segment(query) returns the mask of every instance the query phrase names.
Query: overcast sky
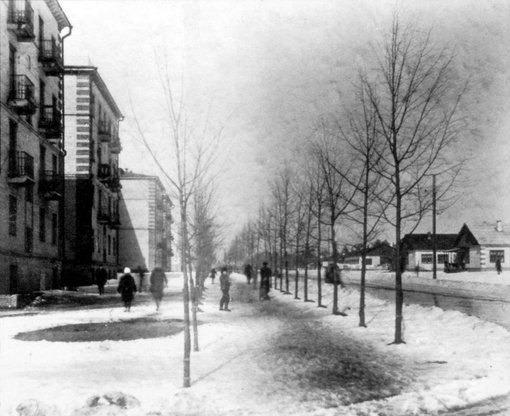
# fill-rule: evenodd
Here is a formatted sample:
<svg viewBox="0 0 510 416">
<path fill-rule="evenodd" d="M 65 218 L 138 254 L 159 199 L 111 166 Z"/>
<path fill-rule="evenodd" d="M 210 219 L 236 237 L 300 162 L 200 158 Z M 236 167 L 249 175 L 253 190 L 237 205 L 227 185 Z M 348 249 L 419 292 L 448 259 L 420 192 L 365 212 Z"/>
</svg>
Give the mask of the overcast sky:
<svg viewBox="0 0 510 416">
<path fill-rule="evenodd" d="M 137 172 L 160 175 L 140 143 L 134 140 L 127 129 L 129 118 L 136 114 L 144 125 L 148 136 L 155 146 L 161 145 L 163 116 L 160 104 L 161 88 L 157 68 L 166 58 L 178 85 L 183 74 L 185 88 L 198 112 L 210 111 L 212 126 L 223 126 L 220 194 L 222 198 L 222 211 L 241 221 L 254 214 L 266 188 L 264 173 L 273 168 L 279 152 L 294 141 L 303 140 L 317 116 L 331 111 L 341 100 L 342 91 L 349 87 L 355 67 L 363 64 L 370 53 L 370 47 L 385 28 L 396 3 L 425 29 L 431 28 L 440 42 L 455 50 L 459 75 L 470 80 L 470 90 L 465 104 L 466 130 L 457 150 L 470 158 L 470 177 L 475 180 L 464 189 L 460 203 L 439 218 L 439 232 L 456 232 L 466 222 L 509 220 L 510 183 L 510 7 L 506 0 L 412 0 L 398 2 L 382 0 L 285 1 L 217 0 L 59 0 L 73 27 L 72 35 L 66 40 L 66 57 L 89 57 L 100 73 L 127 120 L 121 123 L 121 167 Z M 430 224 L 425 223 L 421 231 L 431 230 Z"/>
</svg>

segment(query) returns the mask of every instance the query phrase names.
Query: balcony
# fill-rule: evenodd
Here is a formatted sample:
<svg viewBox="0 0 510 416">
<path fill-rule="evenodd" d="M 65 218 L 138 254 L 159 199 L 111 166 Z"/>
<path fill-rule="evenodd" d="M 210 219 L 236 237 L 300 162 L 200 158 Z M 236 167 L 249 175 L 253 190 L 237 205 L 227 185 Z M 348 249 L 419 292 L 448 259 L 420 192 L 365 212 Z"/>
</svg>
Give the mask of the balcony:
<svg viewBox="0 0 510 416">
<path fill-rule="evenodd" d="M 21 151 L 15 151 L 9 153 L 8 182 L 10 184 L 22 186 L 29 186 L 35 184 L 34 173 L 34 158 L 30 155 L 25 152 Z"/>
<path fill-rule="evenodd" d="M 108 164 L 99 164 L 98 171 L 98 179 L 103 182 L 106 182 L 110 180 L 111 176 L 111 166 Z"/>
<path fill-rule="evenodd" d="M 120 220 L 120 216 L 118 212 L 111 214 L 109 223 L 111 228 L 117 229 L 119 228 L 121 224 Z"/>
<path fill-rule="evenodd" d="M 120 140 L 118 137 L 113 139 L 112 140 L 110 144 L 110 149 L 111 153 L 118 154 L 122 151 L 122 147 L 120 141 Z"/>
<path fill-rule="evenodd" d="M 47 200 L 60 200 L 62 197 L 62 190 L 63 180 L 62 175 L 60 175 L 56 172 L 52 170 L 42 171 L 40 176 L 39 189 L 40 194 Z"/>
<path fill-rule="evenodd" d="M 34 12 L 29 2 L 25 0 L 11 0 L 9 3 L 9 10 L 7 22 L 7 28 L 15 33 L 19 42 L 26 42 L 35 40 L 34 23 Z"/>
<path fill-rule="evenodd" d="M 50 76 L 59 76 L 62 72 L 64 67 L 62 57 L 62 52 L 61 48 L 53 38 L 49 40 L 43 40 L 39 48 L 39 60 L 43 65 L 43 69 L 46 74 Z"/>
<path fill-rule="evenodd" d="M 120 176 L 116 173 L 114 173 L 110 178 L 110 179 L 108 182 L 108 186 L 112 192 L 116 192 L 120 191 L 121 188 L 122 190 L 122 186 L 120 182 Z"/>
<path fill-rule="evenodd" d="M 20 115 L 32 115 L 36 112 L 37 106 L 34 96 L 34 85 L 26 75 L 14 75 L 12 79 L 11 86 L 8 102 L 9 106 Z"/>
<path fill-rule="evenodd" d="M 110 211 L 105 203 L 101 203 L 100 207 L 99 208 L 97 217 L 98 223 L 103 224 L 107 224 L 111 222 L 111 220 L 112 216 Z"/>
<path fill-rule="evenodd" d="M 109 142 L 111 138 L 111 133 L 109 127 L 109 125 L 104 121 L 100 121 L 98 128 L 98 132 L 99 140 L 102 142 Z"/>
<path fill-rule="evenodd" d="M 42 134 L 48 139 L 60 139 L 62 131 L 61 114 L 59 110 L 51 105 L 41 107 L 41 114 L 39 122 L 39 129 Z"/>
</svg>

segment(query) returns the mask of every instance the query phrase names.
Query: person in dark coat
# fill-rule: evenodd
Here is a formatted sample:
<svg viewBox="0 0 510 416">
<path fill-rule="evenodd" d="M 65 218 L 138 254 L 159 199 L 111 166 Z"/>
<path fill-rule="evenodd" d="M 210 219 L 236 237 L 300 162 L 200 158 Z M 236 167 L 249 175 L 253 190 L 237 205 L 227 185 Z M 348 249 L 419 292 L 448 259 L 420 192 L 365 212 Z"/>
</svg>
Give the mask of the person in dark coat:
<svg viewBox="0 0 510 416">
<path fill-rule="evenodd" d="M 150 278 L 150 290 L 156 303 L 156 310 L 159 310 L 160 304 L 162 300 L 164 287 L 167 286 L 168 281 L 165 273 L 160 267 L 156 267 L 152 272 Z"/>
<path fill-rule="evenodd" d="M 106 284 L 108 277 L 107 270 L 102 267 L 97 270 L 96 274 L 96 278 L 98 289 L 99 294 L 102 295 L 104 294 L 104 288 Z"/>
<path fill-rule="evenodd" d="M 344 285 L 342 280 L 341 277 L 340 269 L 336 263 L 330 262 L 326 268 L 325 273 L 325 282 L 331 284 L 338 283 L 344 289 Z"/>
<path fill-rule="evenodd" d="M 496 260 L 496 264 L 495 262 L 496 268 L 498 275 L 501 274 L 502 270 L 502 266 L 501 257 L 498 257 Z"/>
<path fill-rule="evenodd" d="M 147 272 L 147 270 L 145 266 L 141 266 L 139 265 L 137 269 L 139 276 L 139 284 L 138 291 L 139 293 L 143 292 L 143 285 L 145 273 Z"/>
<path fill-rule="evenodd" d="M 264 262 L 262 267 L 260 270 L 260 274 L 261 280 L 260 279 L 259 300 L 269 300 L 270 298 L 268 294 L 270 290 L 271 286 L 271 282 L 272 270 L 268 267 L 268 263 Z"/>
<path fill-rule="evenodd" d="M 131 274 L 131 271 L 129 267 L 124 268 L 124 274 L 121 276 L 117 290 L 121 295 L 122 300 L 123 300 L 126 312 L 130 312 L 131 305 L 134 298 L 134 293 L 136 293 L 137 289 L 134 278 Z"/>
<path fill-rule="evenodd" d="M 251 265 L 249 264 L 248 264 L 245 266 L 244 273 L 247 278 L 248 285 L 249 284 L 250 284 L 252 277 L 253 269 Z"/>
<path fill-rule="evenodd" d="M 212 268 L 210 274 L 212 282 L 212 284 L 214 284 L 214 280 L 216 276 L 217 272 L 215 268 Z"/>
<path fill-rule="evenodd" d="M 226 311 L 230 312 L 230 309 L 228 308 L 230 300 L 230 296 L 229 292 L 230 286 L 230 280 L 228 271 L 226 267 L 224 267 L 221 272 L 220 279 L 220 287 L 222 292 L 222 296 L 220 300 L 220 306 L 219 311 Z"/>
</svg>

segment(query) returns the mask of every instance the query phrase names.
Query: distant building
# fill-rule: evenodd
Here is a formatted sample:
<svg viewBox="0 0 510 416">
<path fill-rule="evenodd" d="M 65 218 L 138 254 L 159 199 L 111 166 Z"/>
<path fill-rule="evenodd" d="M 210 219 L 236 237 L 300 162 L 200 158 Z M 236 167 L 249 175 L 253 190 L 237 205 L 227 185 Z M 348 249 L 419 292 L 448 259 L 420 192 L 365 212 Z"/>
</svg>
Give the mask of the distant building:
<svg viewBox="0 0 510 416">
<path fill-rule="evenodd" d="M 495 269 L 496 260 L 499 258 L 503 268 L 509 268 L 508 263 L 510 256 L 510 226 L 502 223 L 502 221 L 498 221 L 494 223 L 486 223 L 475 225 L 468 227 L 465 223 L 457 236 L 456 247 L 460 261 L 464 262 L 466 269 L 471 270 L 478 270 Z"/>
<path fill-rule="evenodd" d="M 106 269 L 110 277 L 114 277 L 119 267 L 119 256 L 118 245 L 120 182 L 118 165 L 121 148 L 119 133 L 119 122 L 124 118 L 95 66 L 89 65 L 65 66 L 65 114 L 66 132 L 65 137 L 67 154 L 65 164 L 65 264 L 66 286 L 90 284 L 99 268 Z"/>
<path fill-rule="evenodd" d="M 62 195 L 63 161 L 64 156 L 62 112 L 63 106 L 62 86 L 63 68 L 63 40 L 71 31 L 70 23 L 56 0 L 32 1 L 5 0 L 0 2 L 0 234 L 0 294 L 20 294 L 60 287 L 62 264 L 62 224 L 63 212 Z"/>
<path fill-rule="evenodd" d="M 144 175 L 122 170 L 120 177 L 122 187 L 120 205 L 119 258 L 122 267 L 127 266 L 134 270 L 141 266 L 151 270 L 156 267 L 161 267 L 167 271 L 172 271 L 172 234 L 171 230 L 172 218 L 171 210 L 173 205 L 163 185 L 157 176 Z"/>
<path fill-rule="evenodd" d="M 406 234 L 402 240 L 402 246 L 405 258 L 406 270 L 414 270 L 418 265 L 421 270 L 433 270 L 433 251 L 434 239 L 431 233 L 425 234 Z M 444 270 L 445 263 L 455 263 L 457 260 L 457 254 L 455 250 L 456 244 L 457 234 L 436 234 L 435 238 L 437 270 Z"/>
<path fill-rule="evenodd" d="M 395 248 L 385 242 L 381 242 L 381 243 L 367 249 L 366 256 L 366 265 L 367 269 L 390 269 L 395 255 Z M 361 269 L 362 265 L 362 257 L 359 253 L 355 255 L 347 255 L 344 260 L 344 264 L 350 268 Z"/>
</svg>

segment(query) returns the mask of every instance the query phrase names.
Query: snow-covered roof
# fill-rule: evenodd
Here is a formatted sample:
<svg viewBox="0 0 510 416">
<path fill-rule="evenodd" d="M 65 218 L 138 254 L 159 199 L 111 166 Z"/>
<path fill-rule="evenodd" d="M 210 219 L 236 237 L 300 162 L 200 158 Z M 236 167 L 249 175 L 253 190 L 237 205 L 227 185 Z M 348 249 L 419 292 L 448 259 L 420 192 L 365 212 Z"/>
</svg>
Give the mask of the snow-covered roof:
<svg viewBox="0 0 510 416">
<path fill-rule="evenodd" d="M 429 233 L 425 234 L 406 234 L 403 239 L 402 243 L 407 250 L 433 250 L 433 235 Z M 459 234 L 436 234 L 435 238 L 437 250 L 448 250 L 454 248 L 458 235 Z"/>
<path fill-rule="evenodd" d="M 465 228 L 473 234 L 471 235 L 475 238 L 479 245 L 506 246 L 510 246 L 510 224 L 505 224 L 499 221 L 499 228 L 497 222 L 491 223 L 485 222 L 480 224 L 476 224 L 471 226 L 464 225 L 459 234 L 466 232 Z"/>
</svg>

